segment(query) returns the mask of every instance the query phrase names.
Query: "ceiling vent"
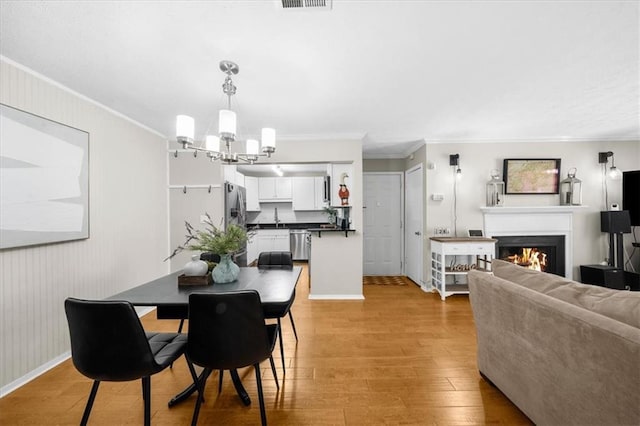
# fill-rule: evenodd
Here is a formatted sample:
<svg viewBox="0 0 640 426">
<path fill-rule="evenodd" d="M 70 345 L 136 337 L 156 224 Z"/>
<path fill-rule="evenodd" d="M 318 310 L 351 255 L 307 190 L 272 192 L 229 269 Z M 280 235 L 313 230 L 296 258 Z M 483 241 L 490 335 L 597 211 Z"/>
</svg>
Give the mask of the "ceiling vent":
<svg viewBox="0 0 640 426">
<path fill-rule="evenodd" d="M 278 0 L 278 3 L 281 4 L 282 8 L 286 10 L 300 10 L 304 9 L 311 10 L 330 10 L 332 6 L 332 0 Z"/>
</svg>

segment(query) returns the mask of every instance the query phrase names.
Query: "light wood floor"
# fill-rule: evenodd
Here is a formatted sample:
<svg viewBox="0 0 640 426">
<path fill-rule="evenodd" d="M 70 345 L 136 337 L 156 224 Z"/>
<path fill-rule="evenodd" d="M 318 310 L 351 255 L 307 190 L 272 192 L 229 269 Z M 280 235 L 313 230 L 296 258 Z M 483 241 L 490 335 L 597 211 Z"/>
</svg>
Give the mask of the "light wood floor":
<svg viewBox="0 0 640 426">
<path fill-rule="evenodd" d="M 507 398 L 480 378 L 476 365 L 476 345 L 472 314 L 467 296 L 452 296 L 442 303 L 437 295 L 423 292 L 413 283 L 404 286 L 382 285 L 364 285 L 365 301 L 308 301 L 308 281 L 305 267 L 293 311 L 300 341 L 296 344 L 288 318 L 283 319 L 287 371 L 283 381 L 280 368 L 281 389 L 277 391 L 267 362 L 263 364 L 263 382 L 268 420 L 271 425 L 474 425 L 491 424 L 528 425 L 532 424 Z M 78 425 L 92 383 L 76 371 L 69 360 L 0 400 L 0 425 Z M 217 377 L 214 373 L 209 381 L 199 421 L 201 425 L 239 425 L 260 424 L 254 370 L 245 368 L 240 374 L 254 403 L 249 407 L 241 405 L 226 374 L 222 393 L 217 393 Z M 119 383 L 102 383 L 88 424 L 101 425 L 142 424 L 143 410 L 140 381 Z M 166 402 L 191 381 L 184 359 L 180 359 L 172 368 L 152 377 L 152 425 L 189 425 L 196 396 L 169 410 Z M 178 321 L 155 320 L 155 312 L 142 319 L 147 330 L 176 331 Z M 274 352 L 276 366 L 282 367 L 277 346 Z"/>
</svg>

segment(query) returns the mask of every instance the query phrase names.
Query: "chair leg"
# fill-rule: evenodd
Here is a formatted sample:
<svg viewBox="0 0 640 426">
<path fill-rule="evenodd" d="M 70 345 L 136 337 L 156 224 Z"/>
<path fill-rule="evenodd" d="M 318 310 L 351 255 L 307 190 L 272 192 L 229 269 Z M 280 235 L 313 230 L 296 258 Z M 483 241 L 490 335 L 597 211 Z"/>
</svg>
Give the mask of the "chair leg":
<svg viewBox="0 0 640 426">
<path fill-rule="evenodd" d="M 151 402 L 150 387 L 150 376 L 142 377 L 143 404 L 144 403 L 144 426 L 150 426 L 150 421 L 151 413 L 150 406 Z"/>
<path fill-rule="evenodd" d="M 190 360 L 185 353 L 185 358 L 193 381 L 196 388 L 196 392 L 197 390 L 199 395 L 198 377 L 192 362 Z M 173 406 L 170 402 L 169 407 Z M 204 399 L 203 397 L 203 401 L 204 403 Z"/>
<path fill-rule="evenodd" d="M 177 332 L 180 333 L 182 332 L 182 330 L 184 323 L 184 319 L 181 319 L 180 322 Z M 170 368 L 172 369 L 173 366 L 173 362 L 170 363 Z"/>
<path fill-rule="evenodd" d="M 218 392 L 221 393 L 223 381 L 223 374 L 224 370 L 219 370 L 219 381 Z"/>
<path fill-rule="evenodd" d="M 276 384 L 278 391 L 279 389 L 279 383 L 276 370 L 274 361 L 272 356 L 270 355 L 269 359 L 272 371 Z"/>
<path fill-rule="evenodd" d="M 81 426 L 86 426 L 88 421 L 89 416 L 95 399 L 100 382 L 98 381 L 94 381 L 92 387 L 83 415 L 81 422 Z"/>
<path fill-rule="evenodd" d="M 266 411 L 265 411 L 263 391 L 262 387 L 260 370 L 259 363 L 254 364 L 256 377 L 260 408 L 261 422 L 262 426 L 266 426 L 267 424 Z"/>
<path fill-rule="evenodd" d="M 278 328 L 278 337 L 280 346 L 280 350 L 282 361 L 283 371 L 283 375 L 286 374 L 285 367 L 285 361 L 283 344 L 282 331 L 281 324 L 281 320 L 278 316 L 277 320 Z"/>
<path fill-rule="evenodd" d="M 297 333 L 293 317 L 291 312 L 289 309 L 289 314 L 290 320 L 294 333 L 296 341 L 297 343 L 298 339 Z"/>
<path fill-rule="evenodd" d="M 196 403 L 192 419 L 192 426 L 196 426 L 199 414 L 201 404 L 204 400 L 203 396 L 204 396 L 205 383 L 209 376 L 211 369 L 206 369 L 202 372 L 200 380 L 197 381 L 198 387 L 198 394 L 196 399 Z"/>
</svg>

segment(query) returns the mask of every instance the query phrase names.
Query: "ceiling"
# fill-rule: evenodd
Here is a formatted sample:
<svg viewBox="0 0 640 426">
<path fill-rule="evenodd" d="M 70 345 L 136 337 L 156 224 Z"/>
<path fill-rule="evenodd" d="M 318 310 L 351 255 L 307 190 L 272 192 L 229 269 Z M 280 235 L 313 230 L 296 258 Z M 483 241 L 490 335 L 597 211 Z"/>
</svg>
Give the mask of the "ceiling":
<svg viewBox="0 0 640 426">
<path fill-rule="evenodd" d="M 238 113 L 239 137 L 257 136 L 260 127 L 276 127 L 278 139 L 361 139 L 364 158 L 402 158 L 425 142 L 640 140 L 639 84 L 639 1 L 360 1 L 334 0 L 330 10 L 284 10 L 278 1 L 0 1 L 0 55 L 33 70 L 128 117 L 169 138 L 174 138 L 176 114 L 187 114 L 196 118 L 196 137 L 204 135 L 208 126 L 217 129 L 217 110 L 226 106 L 219 61 L 232 60 L 241 68 L 234 81 L 239 89 L 231 107 Z"/>
</svg>

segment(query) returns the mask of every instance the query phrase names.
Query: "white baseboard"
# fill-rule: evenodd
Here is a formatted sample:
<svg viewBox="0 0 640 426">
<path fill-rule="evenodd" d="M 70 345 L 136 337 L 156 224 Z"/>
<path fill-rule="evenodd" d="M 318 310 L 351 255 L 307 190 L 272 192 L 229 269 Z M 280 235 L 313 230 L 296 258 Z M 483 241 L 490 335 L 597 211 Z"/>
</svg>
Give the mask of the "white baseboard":
<svg viewBox="0 0 640 426">
<path fill-rule="evenodd" d="M 328 294 L 314 295 L 310 294 L 307 299 L 314 300 L 363 300 L 365 299 L 363 295 L 354 295 L 332 294 L 334 295 Z"/>
<path fill-rule="evenodd" d="M 41 375 L 65 361 L 71 357 L 71 351 L 67 351 L 26 374 L 10 383 L 0 388 L 0 398 L 4 397 L 15 390 Z M 139 317 L 141 317 L 155 310 L 155 307 L 137 307 L 136 311 Z"/>
<path fill-rule="evenodd" d="M 23 376 L 4 386 L 0 390 L 0 397 L 4 397 L 10 393 L 44 373 L 70 358 L 71 354 L 70 350 L 66 352 L 33 370 Z"/>
</svg>

